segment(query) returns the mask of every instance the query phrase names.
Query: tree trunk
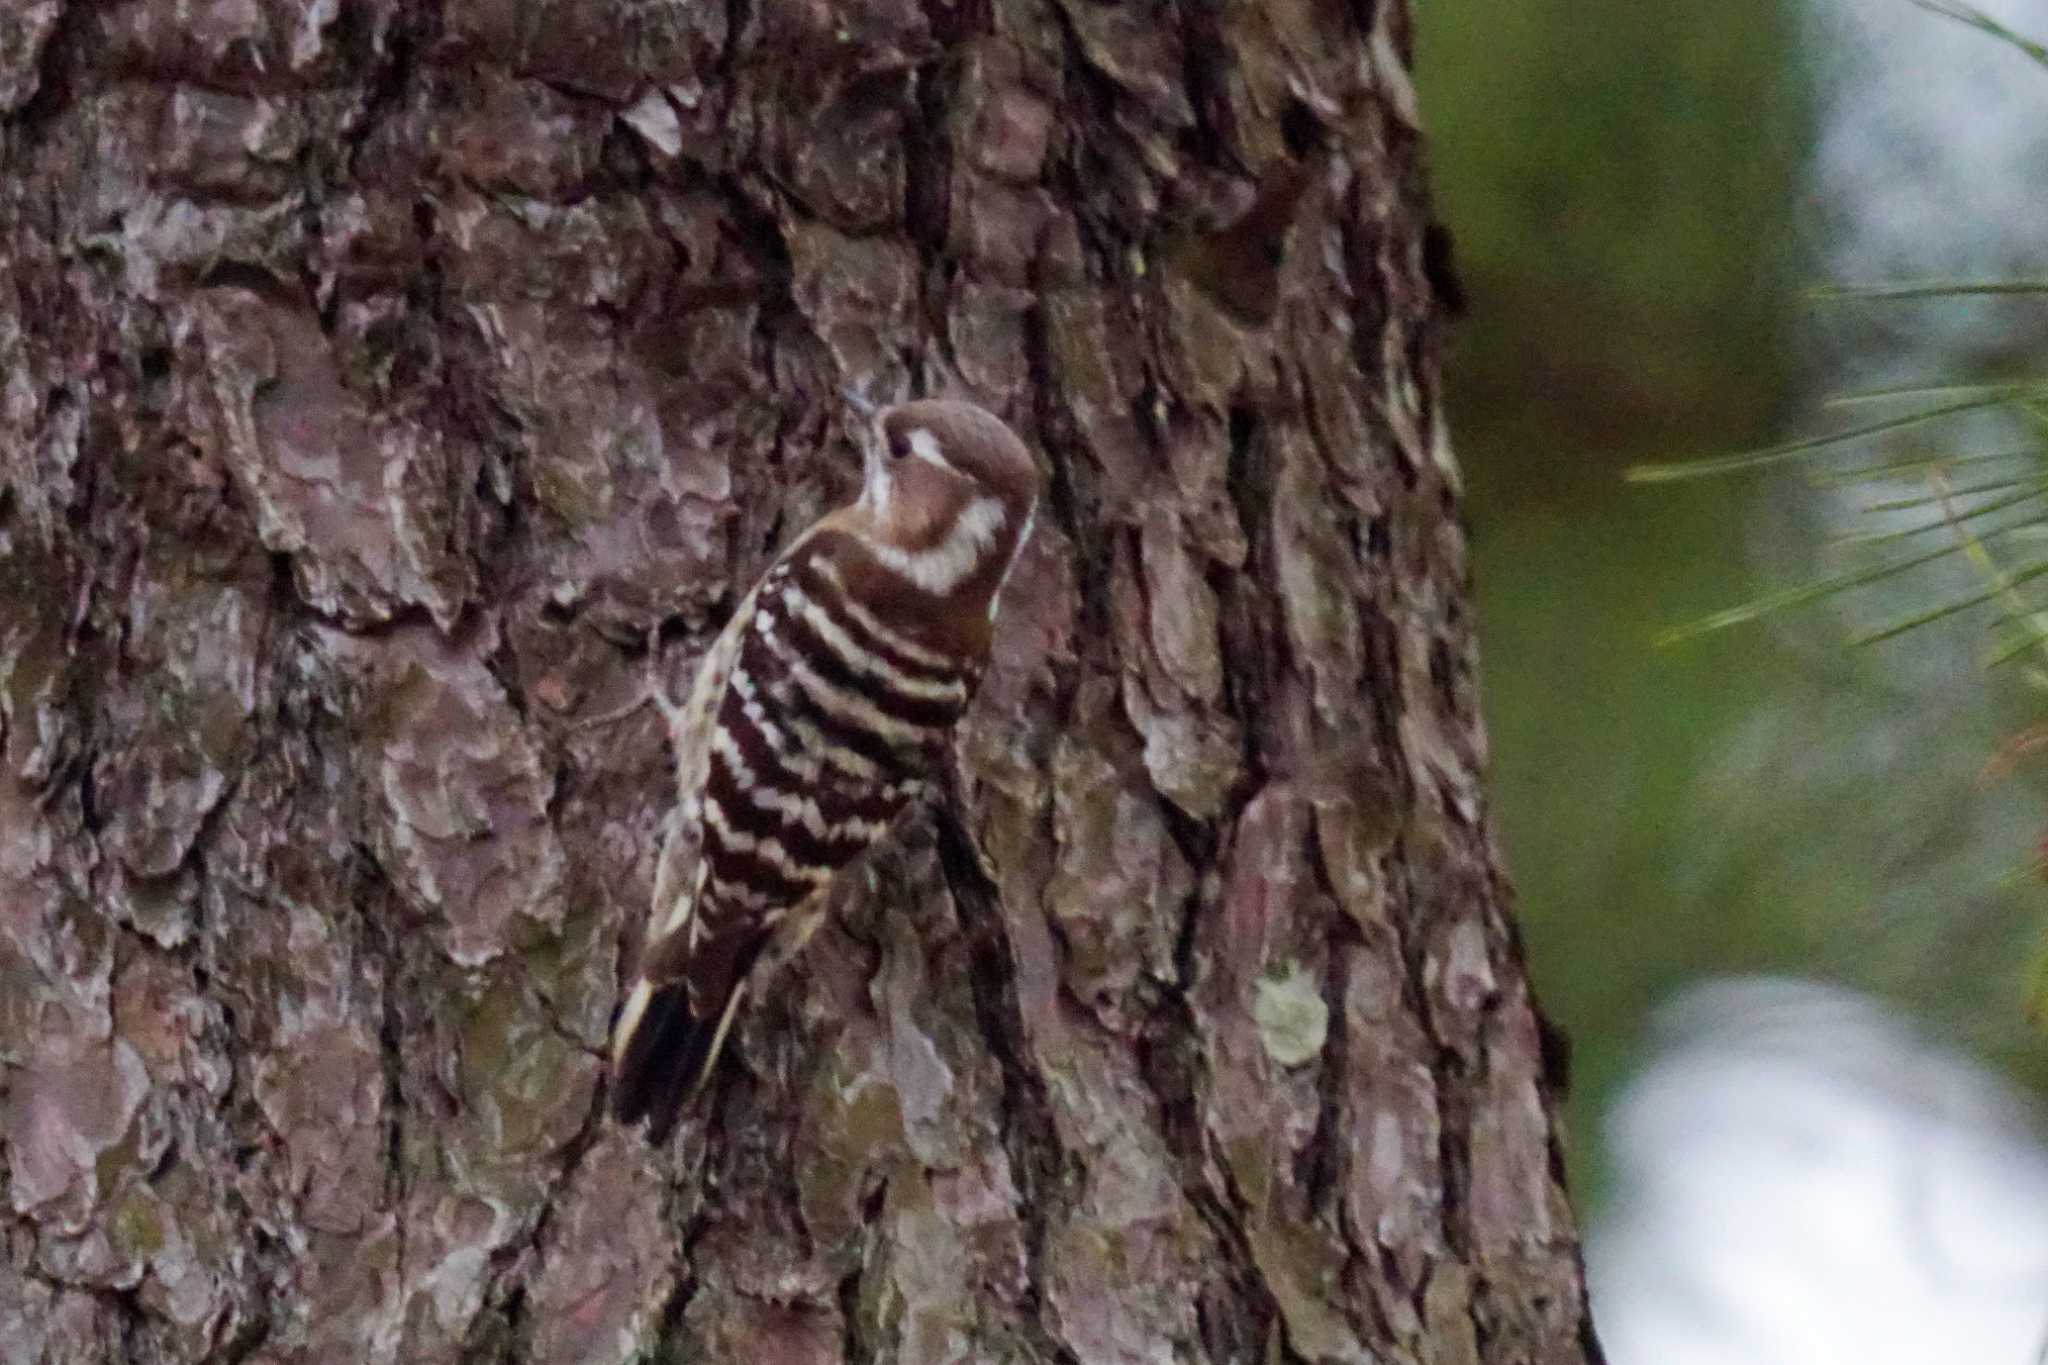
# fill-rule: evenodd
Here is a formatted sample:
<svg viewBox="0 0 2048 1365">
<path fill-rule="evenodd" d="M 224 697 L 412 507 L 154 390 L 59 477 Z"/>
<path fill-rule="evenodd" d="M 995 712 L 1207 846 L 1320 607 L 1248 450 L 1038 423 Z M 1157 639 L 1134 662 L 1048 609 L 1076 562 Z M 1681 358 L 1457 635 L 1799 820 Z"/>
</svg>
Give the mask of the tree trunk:
<svg viewBox="0 0 2048 1365">
<path fill-rule="evenodd" d="M 1404 7 L 1389 0 L 1100 5 L 1093 0 L 615 0 L 15 0 L 0 17 L 0 1088 L 0 1361 L 447 1361 L 1582 1362 L 1592 1354 L 1535 1013 L 1487 829 L 1465 547 L 1438 394 L 1438 316 Z M 712 1091 L 659 1152 L 602 1117 L 606 1023 L 644 915 L 661 820 L 677 798 L 659 715 L 641 699 L 653 634 L 673 685 L 780 543 L 856 485 L 837 393 L 971 395 L 1010 418 L 1048 464 L 1051 493 L 1005 599 L 998 659 L 962 737 L 959 791 L 848 880 L 842 913 L 746 1016 Z"/>
</svg>

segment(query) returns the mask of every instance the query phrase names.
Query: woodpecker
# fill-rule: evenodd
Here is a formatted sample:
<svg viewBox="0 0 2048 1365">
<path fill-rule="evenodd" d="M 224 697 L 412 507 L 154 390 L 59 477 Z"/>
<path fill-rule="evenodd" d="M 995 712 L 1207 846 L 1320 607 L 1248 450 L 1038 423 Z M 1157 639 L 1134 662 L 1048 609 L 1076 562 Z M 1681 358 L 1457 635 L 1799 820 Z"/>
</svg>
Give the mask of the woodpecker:
<svg viewBox="0 0 2048 1365">
<path fill-rule="evenodd" d="M 613 1033 L 611 1103 L 622 1124 L 646 1120 L 649 1139 L 660 1143 L 713 1070 L 756 963 L 772 945 L 779 959 L 801 947 L 820 921 L 833 877 L 876 843 L 948 762 L 953 732 L 988 662 L 999 593 L 1033 522 L 1040 480 L 1030 451 L 1002 420 L 970 402 L 923 399 L 864 413 L 864 481 L 859 496 L 798 535 L 745 596 L 701 663 L 684 706 L 664 705 L 676 760 L 679 799 L 659 859 L 646 939 Z"/>
</svg>

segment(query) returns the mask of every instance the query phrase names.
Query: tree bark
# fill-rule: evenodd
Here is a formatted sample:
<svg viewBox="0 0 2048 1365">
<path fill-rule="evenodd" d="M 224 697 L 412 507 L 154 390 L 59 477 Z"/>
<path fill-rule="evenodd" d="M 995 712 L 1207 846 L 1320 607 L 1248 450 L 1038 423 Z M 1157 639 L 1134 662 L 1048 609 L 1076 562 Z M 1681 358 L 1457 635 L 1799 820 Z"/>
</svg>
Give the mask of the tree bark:
<svg viewBox="0 0 2048 1365">
<path fill-rule="evenodd" d="M 1404 6 L 1392 0 L 1097 4 L 1095 0 L 615 0 L 24 0 L 0 15 L 0 1217 L 0 1361 L 450 1361 L 1579 1362 L 1593 1356 L 1536 1015 L 1487 824 L 1464 537 L 1438 394 L 1438 310 Z M 1006 594 L 997 662 L 964 732 L 953 807 L 920 816 L 845 887 L 843 912 L 746 1016 L 715 1087 L 663 1151 L 602 1118 L 603 1042 L 675 791 L 659 715 L 642 705 L 651 634 L 674 683 L 778 545 L 856 485 L 836 394 L 849 383 L 873 398 L 954 392 L 1001 411 L 1045 458 L 1052 490 Z"/>
</svg>

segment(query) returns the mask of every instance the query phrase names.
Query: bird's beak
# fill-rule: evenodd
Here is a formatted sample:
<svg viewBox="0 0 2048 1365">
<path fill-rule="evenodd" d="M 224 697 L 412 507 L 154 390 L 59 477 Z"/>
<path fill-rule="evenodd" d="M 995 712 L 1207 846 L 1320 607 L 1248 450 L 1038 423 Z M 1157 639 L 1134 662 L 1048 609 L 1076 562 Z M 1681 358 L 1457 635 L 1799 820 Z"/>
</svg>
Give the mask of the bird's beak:
<svg viewBox="0 0 2048 1365">
<path fill-rule="evenodd" d="M 864 419 L 871 419 L 877 413 L 877 406 L 859 390 L 850 384 L 842 388 L 841 395 L 846 404 Z"/>
</svg>

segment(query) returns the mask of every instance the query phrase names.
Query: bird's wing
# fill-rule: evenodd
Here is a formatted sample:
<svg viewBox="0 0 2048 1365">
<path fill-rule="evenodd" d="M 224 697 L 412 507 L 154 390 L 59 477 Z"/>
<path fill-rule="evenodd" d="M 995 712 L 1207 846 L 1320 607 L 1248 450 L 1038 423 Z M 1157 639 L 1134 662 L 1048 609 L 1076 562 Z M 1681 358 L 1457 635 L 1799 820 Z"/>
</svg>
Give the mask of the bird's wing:
<svg viewBox="0 0 2048 1365">
<path fill-rule="evenodd" d="M 709 773 L 714 730 L 769 574 L 746 593 L 700 663 L 683 706 L 663 705 L 675 758 L 677 803 L 669 819 L 657 865 L 647 931 L 632 984 L 612 1032 L 613 1109 L 623 1122 L 649 1117 L 651 1135 L 659 1141 L 672 1126 L 681 1107 L 709 1073 L 744 992 L 747 973 L 770 937 L 751 916 L 724 914 L 704 903 L 708 865 L 703 855 L 702 795 Z M 827 517 L 787 547 L 777 562 L 785 562 L 799 547 L 835 521 Z"/>
</svg>

